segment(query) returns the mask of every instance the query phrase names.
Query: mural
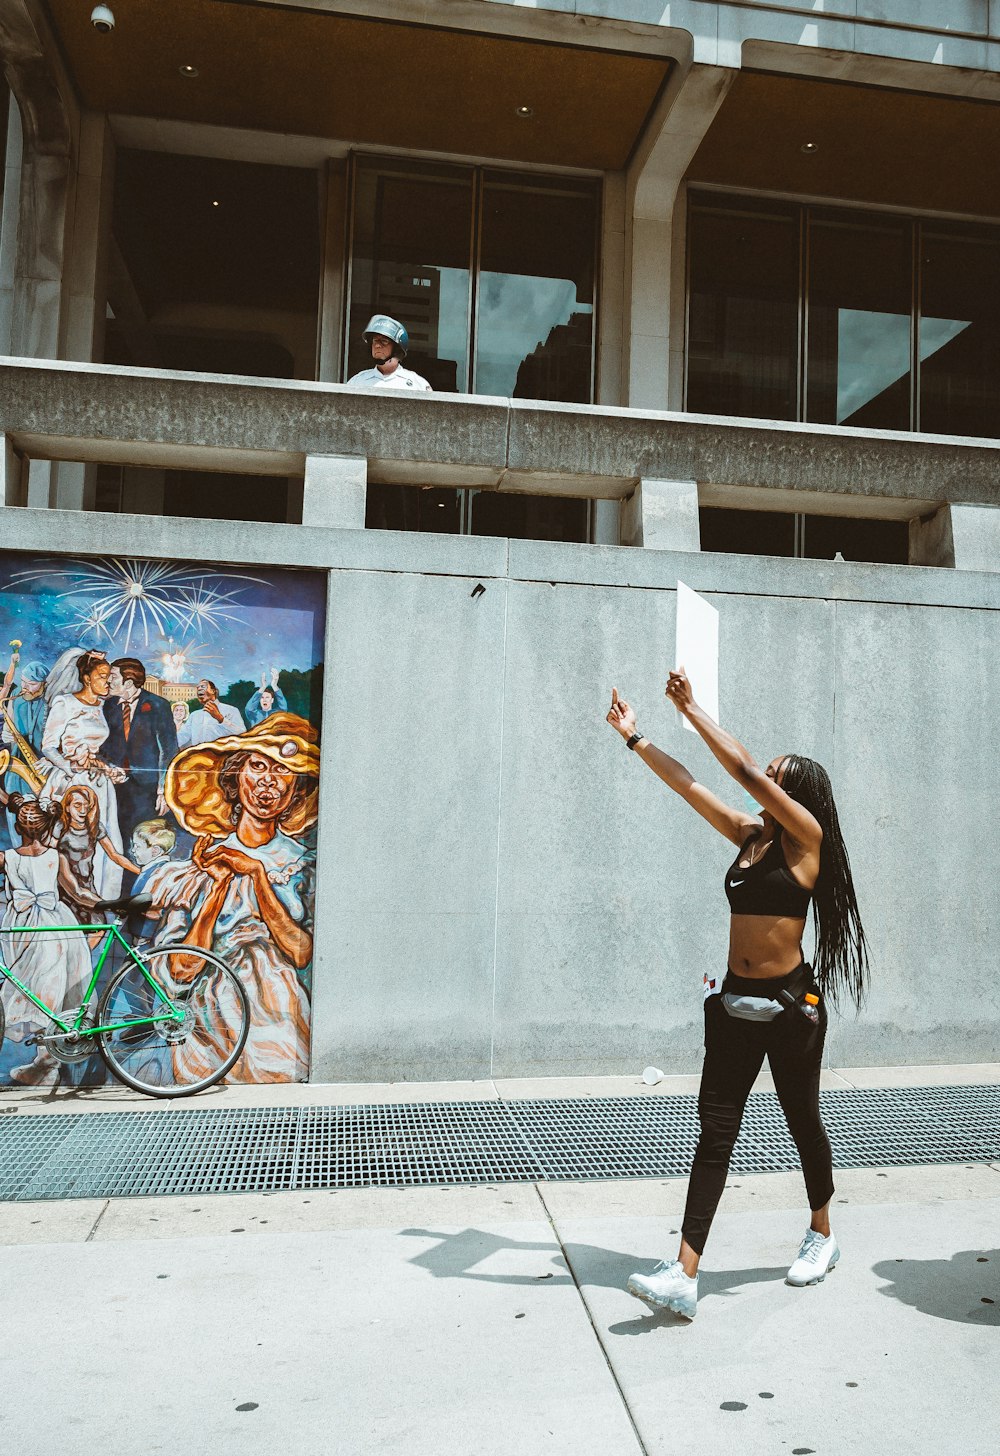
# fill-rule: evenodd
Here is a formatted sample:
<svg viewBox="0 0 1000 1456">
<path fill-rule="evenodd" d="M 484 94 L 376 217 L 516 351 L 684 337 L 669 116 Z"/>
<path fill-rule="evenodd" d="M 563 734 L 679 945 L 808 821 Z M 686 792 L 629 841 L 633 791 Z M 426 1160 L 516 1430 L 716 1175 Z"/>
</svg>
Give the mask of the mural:
<svg viewBox="0 0 1000 1456">
<path fill-rule="evenodd" d="M 97 924 L 108 917 L 93 909 L 97 902 L 143 891 L 154 903 L 132 934 L 213 948 L 239 973 L 250 998 L 252 1022 L 247 1048 L 229 1079 L 252 1082 L 298 1081 L 307 1077 L 325 585 L 320 573 L 219 568 L 127 559 L 37 559 L 0 552 L 0 925 L 0 956 L 51 1006 L 79 1005 L 92 971 L 93 941 L 82 931 L 34 939 L 9 933 L 15 926 Z M 104 1082 L 107 1073 L 97 1057 L 66 1065 L 29 1041 L 42 1020 L 36 1008 L 6 980 L 2 983 L 8 1031 L 0 1053 L 0 1085 Z"/>
</svg>

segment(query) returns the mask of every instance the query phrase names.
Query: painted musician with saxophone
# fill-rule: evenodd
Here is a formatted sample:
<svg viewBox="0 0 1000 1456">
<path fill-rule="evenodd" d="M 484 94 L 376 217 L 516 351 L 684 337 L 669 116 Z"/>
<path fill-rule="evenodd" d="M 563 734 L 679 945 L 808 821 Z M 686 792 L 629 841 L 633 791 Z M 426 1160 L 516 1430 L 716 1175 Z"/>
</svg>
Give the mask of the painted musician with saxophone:
<svg viewBox="0 0 1000 1456">
<path fill-rule="evenodd" d="M 40 793 L 47 767 L 43 762 L 38 773 L 43 734 L 48 713 L 48 704 L 43 694 L 50 669 L 38 659 L 29 661 L 20 669 L 20 684 L 16 687 L 15 680 L 19 664 L 21 642 L 15 639 L 11 641 L 12 657 L 0 688 L 0 763 L 4 770 L 2 787 L 7 795 L 15 792 Z M 14 816 L 7 810 L 8 843 L 13 847 L 19 843 L 14 824 Z"/>
</svg>

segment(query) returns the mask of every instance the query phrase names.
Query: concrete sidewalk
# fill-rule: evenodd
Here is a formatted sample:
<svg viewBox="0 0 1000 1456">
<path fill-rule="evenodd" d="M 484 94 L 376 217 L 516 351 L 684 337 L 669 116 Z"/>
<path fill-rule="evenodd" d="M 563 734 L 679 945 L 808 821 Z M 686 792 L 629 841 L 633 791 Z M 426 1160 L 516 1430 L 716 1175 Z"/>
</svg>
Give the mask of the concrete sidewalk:
<svg viewBox="0 0 1000 1456">
<path fill-rule="evenodd" d="M 537 1451 L 579 1456 L 717 1456 L 731 1447 L 747 1453 L 986 1455 L 996 1444 L 1000 1285 L 1000 1164 L 840 1171 L 833 1212 L 844 1258 L 819 1288 L 794 1290 L 782 1281 L 806 1224 L 801 1177 L 784 1173 L 735 1178 L 727 1189 L 703 1265 L 699 1314 L 693 1323 L 650 1311 L 623 1291 L 628 1274 L 675 1252 L 685 1179 L 374 1190 L 0 1205 L 0 1295 L 5 1313 L 0 1445 L 19 1456 L 48 1456 L 56 1441 L 66 1456 L 133 1456 L 138 1450 L 188 1456 L 396 1456 L 532 1456 Z M 304 1088 L 287 1092 L 330 1103 L 334 1088 Z M 29 1114 L 32 1093 L 0 1100 Z M 226 1091 L 235 1098 L 282 1091 L 258 1088 Z"/>
</svg>

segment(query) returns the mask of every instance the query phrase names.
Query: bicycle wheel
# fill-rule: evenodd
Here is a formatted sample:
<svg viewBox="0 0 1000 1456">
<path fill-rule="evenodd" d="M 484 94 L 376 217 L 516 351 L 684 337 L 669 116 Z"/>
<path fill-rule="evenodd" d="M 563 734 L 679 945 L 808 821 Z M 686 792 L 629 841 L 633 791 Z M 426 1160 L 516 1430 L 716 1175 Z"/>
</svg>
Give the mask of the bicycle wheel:
<svg viewBox="0 0 1000 1456">
<path fill-rule="evenodd" d="M 183 1020 L 125 1026 L 95 1035 L 100 1052 L 112 1074 L 134 1090 L 156 1097 L 169 1098 L 190 1095 L 219 1082 L 241 1057 L 250 1029 L 250 1008 L 244 985 L 234 971 L 215 954 L 185 945 L 154 947 L 136 955 L 175 1007 L 183 1012 Z M 162 1014 L 167 1006 L 131 959 L 109 984 L 100 1003 L 99 1023 L 135 1022 L 139 1018 Z M 194 953 L 205 963 L 190 980 L 189 964 Z"/>
</svg>

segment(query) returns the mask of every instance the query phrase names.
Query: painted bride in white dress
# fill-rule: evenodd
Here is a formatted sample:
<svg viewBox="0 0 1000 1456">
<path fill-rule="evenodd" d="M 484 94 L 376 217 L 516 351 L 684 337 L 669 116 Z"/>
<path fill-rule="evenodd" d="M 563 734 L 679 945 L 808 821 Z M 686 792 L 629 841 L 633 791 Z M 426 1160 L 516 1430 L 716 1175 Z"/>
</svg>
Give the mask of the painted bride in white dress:
<svg viewBox="0 0 1000 1456">
<path fill-rule="evenodd" d="M 98 798 L 100 818 L 113 845 L 122 851 L 115 784 L 124 781 L 125 771 L 100 759 L 99 752 L 110 732 L 102 707 L 108 695 L 111 668 L 103 652 L 85 651 L 76 657 L 74 666 L 79 685 L 75 691 L 69 689 L 66 659 L 73 654 L 63 654 L 50 676 L 45 692 L 50 704 L 41 746 L 42 757 L 52 766 L 45 782 L 45 794 L 58 799 L 73 785 L 90 787 Z M 93 882 L 101 899 L 109 900 L 120 896 L 122 869 L 98 846 L 94 856 Z"/>
</svg>

